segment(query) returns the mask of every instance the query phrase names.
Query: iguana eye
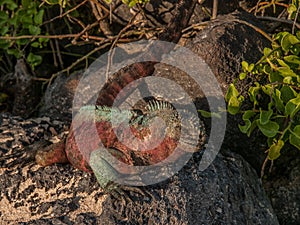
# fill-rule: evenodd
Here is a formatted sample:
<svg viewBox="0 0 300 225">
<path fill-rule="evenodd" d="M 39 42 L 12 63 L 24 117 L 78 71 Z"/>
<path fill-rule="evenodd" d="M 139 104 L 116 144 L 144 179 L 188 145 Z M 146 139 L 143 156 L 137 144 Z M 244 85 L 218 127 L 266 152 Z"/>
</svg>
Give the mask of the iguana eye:
<svg viewBox="0 0 300 225">
<path fill-rule="evenodd" d="M 134 109 L 133 111 L 132 109 L 132 116 L 130 120 L 130 124 L 135 125 L 133 124 L 138 124 L 138 125 L 142 123 L 144 115 L 142 111 L 138 109 Z"/>
</svg>

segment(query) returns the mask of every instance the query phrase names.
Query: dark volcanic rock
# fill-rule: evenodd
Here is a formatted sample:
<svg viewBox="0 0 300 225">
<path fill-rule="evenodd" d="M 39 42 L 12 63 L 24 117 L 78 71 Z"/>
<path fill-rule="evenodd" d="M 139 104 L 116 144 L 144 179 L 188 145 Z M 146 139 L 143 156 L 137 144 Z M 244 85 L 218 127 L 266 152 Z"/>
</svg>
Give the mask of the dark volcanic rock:
<svg viewBox="0 0 300 225">
<path fill-rule="evenodd" d="M 264 181 L 264 186 L 273 206 L 279 221 L 281 225 L 296 225 L 300 224 L 300 161 L 299 150 L 293 149 L 290 145 L 279 159 L 275 161 L 273 166 L 272 171 Z"/>
<path fill-rule="evenodd" d="M 263 143 L 257 136 L 249 140 L 246 136 L 241 135 L 236 125 L 240 119 L 229 117 L 229 123 L 227 137 L 222 151 L 210 167 L 203 172 L 199 171 L 197 166 L 202 155 L 196 154 L 190 161 L 178 174 L 166 181 L 156 185 L 140 188 L 145 192 L 145 196 L 132 193 L 128 193 L 133 202 L 126 204 L 110 197 L 103 203 L 103 192 L 92 175 L 83 173 L 67 165 L 57 165 L 44 168 L 33 166 L 21 168 L 0 169 L 0 221 L 7 224 L 155 224 L 279 224 L 255 172 L 247 162 L 238 155 L 229 152 L 228 149 L 239 152 L 259 171 L 264 154 L 258 154 L 258 144 Z M 246 21 L 260 27 L 259 22 L 249 15 L 244 13 L 237 13 L 221 17 L 196 35 L 193 41 L 187 45 L 205 59 L 212 69 L 225 91 L 229 83 L 235 79 L 240 71 L 240 61 L 245 60 L 252 62 L 257 61 L 264 46 L 268 45 L 267 41 L 258 33 L 241 21 Z M 63 133 L 63 124 L 53 120 L 40 118 L 33 120 L 23 120 L 18 117 L 13 117 L 2 114 L 0 118 L 0 157 L 15 151 L 21 151 L 24 146 L 30 145 L 41 139 L 49 140 L 56 133 Z M 45 107 L 41 110 L 41 114 L 70 121 L 70 116 L 74 91 L 79 79 L 80 72 L 72 78 L 60 77 L 54 85 L 49 89 L 45 99 Z M 296 202 L 292 202 L 285 208 L 280 200 L 285 196 L 281 193 L 290 193 L 289 200 L 297 201 L 299 192 L 295 183 L 291 180 L 298 176 L 296 169 L 286 186 L 274 185 L 275 189 L 269 191 L 273 203 L 283 222 L 287 222 L 287 212 L 293 214 L 295 219 L 299 215 L 292 209 Z M 185 90 L 191 90 L 197 105 L 201 105 L 204 96 L 198 91 L 192 92 L 193 83 L 185 81 L 176 70 L 164 70 L 164 65 L 157 65 L 156 75 L 177 76 L 179 82 Z M 245 87 L 245 84 L 240 84 L 239 88 Z M 280 186 L 279 191 L 274 190 Z M 281 206 L 284 210 L 280 211 Z"/>
<path fill-rule="evenodd" d="M 270 46 L 270 42 L 260 33 L 248 24 L 256 27 L 262 29 L 261 23 L 253 16 L 245 12 L 234 12 L 234 13 L 218 17 L 215 21 L 211 22 L 207 27 L 198 33 L 195 38 L 187 42 L 186 46 L 205 60 L 210 67 L 219 82 L 220 86 L 225 94 L 229 84 L 233 82 L 238 77 L 241 70 L 241 62 L 246 61 L 250 63 L 254 63 L 261 59 L 263 48 Z M 234 116 L 228 115 L 227 120 L 227 126 L 224 146 L 240 154 L 259 172 L 265 156 L 264 151 L 266 140 L 260 133 L 254 133 L 250 139 L 240 132 L 237 124 L 242 121 L 240 115 Z M 247 101 L 248 97 L 247 92 L 248 87 L 253 84 L 253 80 L 246 79 L 241 82 L 237 82 L 237 89 L 243 94 Z M 197 96 L 201 101 L 197 103 L 202 109 L 207 108 L 200 98 L 202 96 Z"/>
<path fill-rule="evenodd" d="M 254 171 L 249 164 L 236 154 L 218 155 L 213 164 L 205 172 L 200 172 L 197 165 L 201 157 L 199 152 L 190 161 L 177 175 L 159 184 L 141 188 L 145 196 L 131 192 L 127 194 L 133 201 L 127 205 L 123 202 L 108 195 L 108 200 L 104 201 L 103 192 L 93 176 L 77 170 L 68 165 L 57 165 L 44 168 L 34 165 L 21 168 L 15 167 L 0 170 L 0 220 L 6 224 L 50 224 L 74 224 L 84 222 L 83 224 L 190 224 L 278 224 L 268 200 Z M 53 127 L 59 132 L 62 128 L 62 124 L 48 119 L 23 120 L 19 117 L 12 117 L 8 115 L 1 115 L 0 135 L 2 156 L 15 151 L 20 151 L 26 142 L 32 143 L 42 138 L 47 138 L 47 130 Z M 46 135 L 41 137 L 40 131 Z M 127 223 L 122 220 L 127 217 Z M 122 215 L 122 219 L 117 217 Z"/>
<path fill-rule="evenodd" d="M 75 169 L 69 165 L 55 165 L 43 168 L 34 164 L 20 167 L 16 166 L 11 166 L 8 168 L 2 168 L 4 164 L 10 163 L 13 159 L 3 159 L 2 157 L 14 152 L 23 152 L 25 146 L 32 146 L 42 139 L 50 140 L 55 138 L 56 132 L 62 134 L 64 130 L 64 124 L 46 117 L 26 120 L 19 117 L 11 116 L 7 114 L 0 114 L 0 217 L 0 224 L 94 224 L 98 224 L 93 222 L 101 212 L 103 196 L 103 192 L 96 180 L 94 176 Z M 80 223 L 86 215 L 86 223 Z M 19 162 L 22 164 L 23 160 L 19 158 Z"/>
<path fill-rule="evenodd" d="M 241 70 L 241 62 L 244 60 L 250 63 L 254 63 L 260 59 L 262 55 L 263 48 L 270 45 L 270 42 L 258 32 L 244 23 L 248 23 L 260 28 L 262 27 L 261 23 L 250 14 L 243 12 L 235 12 L 231 14 L 221 16 L 217 19 L 208 23 L 204 29 L 198 32 L 194 38 L 186 40 L 185 46 L 195 53 L 206 62 L 214 74 L 225 96 L 229 84 L 239 77 Z M 256 170 L 259 173 L 263 162 L 266 156 L 264 152 L 267 149 L 266 140 L 260 132 L 254 132 L 250 139 L 239 131 L 238 124 L 242 121 L 240 115 L 232 116 L 227 114 L 227 125 L 224 146 L 229 149 L 242 155 Z M 210 98 L 214 101 L 219 101 L 219 99 L 215 98 L 214 83 L 206 84 L 211 86 L 209 95 L 205 95 L 197 83 L 179 68 L 164 64 L 156 64 L 155 76 L 159 76 L 170 79 L 176 82 L 188 95 L 192 97 L 197 109 L 209 110 L 206 98 Z M 245 80 L 237 82 L 236 86 L 246 99 L 246 103 L 249 103 L 247 92 L 247 88 L 253 84 L 254 80 L 245 79 Z M 169 94 L 171 100 L 183 104 L 185 100 L 183 93 L 176 89 L 175 93 Z M 207 121 L 207 130 L 210 131 L 210 121 Z M 193 70 L 199 71 L 204 68 L 194 67 Z M 170 92 L 167 88 L 164 92 Z M 190 64 L 187 60 L 186 64 Z M 200 72 L 201 76 L 205 76 Z M 160 90 L 162 85 L 160 82 Z M 199 77 L 200 81 L 203 78 Z M 186 57 L 181 60 L 185 60 Z"/>
<path fill-rule="evenodd" d="M 74 94 L 81 77 L 82 77 L 83 71 L 77 71 L 68 76 L 62 74 L 57 77 L 54 81 L 47 89 L 43 98 L 42 102 L 42 106 L 39 113 L 39 116 L 47 116 L 52 118 L 61 120 L 66 121 L 70 123 L 72 118 L 72 106 Z"/>
<path fill-rule="evenodd" d="M 29 68 L 24 59 L 19 59 L 16 64 L 14 68 L 14 72 L 4 75 L 1 74 L 0 79 L 0 90 L 9 95 L 11 99 L 11 107 L 7 107 L 6 111 L 7 110 L 11 111 L 15 115 L 22 116 L 23 118 L 27 118 L 32 115 L 37 110 L 37 106 L 40 100 L 40 86 L 31 73 Z"/>
<path fill-rule="evenodd" d="M 265 224 L 279 224 L 267 197 L 255 172 L 248 163 L 239 156 L 233 153 L 228 153 L 225 155 L 219 154 L 213 163 L 203 172 L 199 171 L 197 165 L 200 158 L 200 154 L 195 154 L 194 158 L 180 171 L 176 175 L 165 182 L 156 185 L 140 188 L 146 193 L 150 193 L 153 197 L 148 194 L 142 197 L 132 193 L 128 196 L 134 201 L 125 204 L 118 200 L 107 198 L 104 203 L 103 213 L 100 218 L 104 224 L 126 224 L 130 225 L 139 224 L 206 224 Z"/>
</svg>

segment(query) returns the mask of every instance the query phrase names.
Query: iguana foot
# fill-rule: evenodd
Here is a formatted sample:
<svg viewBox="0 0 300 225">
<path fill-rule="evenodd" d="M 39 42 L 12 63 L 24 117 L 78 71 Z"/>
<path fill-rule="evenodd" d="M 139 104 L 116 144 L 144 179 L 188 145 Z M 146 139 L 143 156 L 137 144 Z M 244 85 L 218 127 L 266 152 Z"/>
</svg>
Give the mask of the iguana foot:
<svg viewBox="0 0 300 225">
<path fill-rule="evenodd" d="M 138 187 L 128 186 L 115 186 L 115 188 L 109 192 L 111 199 L 115 199 L 116 201 L 113 203 L 117 205 L 116 206 L 118 213 L 121 214 L 126 211 L 126 207 L 127 207 L 130 205 L 134 205 L 135 203 L 134 199 L 131 197 L 129 196 L 132 196 L 132 193 L 136 193 L 138 195 L 142 197 L 149 196 L 149 202 L 150 200 L 155 198 L 152 194 L 147 191 L 142 190 Z"/>
<path fill-rule="evenodd" d="M 150 200 L 151 199 L 156 198 L 148 191 L 142 190 L 138 187 L 130 186 L 118 186 L 114 188 L 116 189 L 111 190 L 110 194 L 115 198 L 119 200 L 121 200 L 125 203 L 135 202 L 129 197 L 129 193 L 135 193 L 139 196 L 144 197 L 148 196 Z"/>
</svg>

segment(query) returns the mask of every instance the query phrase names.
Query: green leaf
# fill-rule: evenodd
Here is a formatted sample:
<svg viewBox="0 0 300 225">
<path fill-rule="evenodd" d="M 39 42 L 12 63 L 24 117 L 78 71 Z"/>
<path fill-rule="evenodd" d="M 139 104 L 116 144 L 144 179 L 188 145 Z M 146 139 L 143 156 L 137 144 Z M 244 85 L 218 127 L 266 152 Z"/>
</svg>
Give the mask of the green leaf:
<svg viewBox="0 0 300 225">
<path fill-rule="evenodd" d="M 254 120 L 251 124 L 251 125 L 247 132 L 247 136 L 250 137 L 251 134 L 257 126 L 258 122 L 258 120 Z"/>
<path fill-rule="evenodd" d="M 210 118 L 211 116 L 211 112 L 210 112 L 203 110 L 197 110 L 200 112 L 201 116 L 203 116 L 205 118 Z"/>
<path fill-rule="evenodd" d="M 266 94 L 270 96 L 271 96 L 272 92 L 273 94 L 274 89 L 272 85 L 271 84 L 267 84 L 263 86 L 262 87 L 262 91 Z"/>
<path fill-rule="evenodd" d="M 248 68 L 249 66 L 248 62 L 244 61 L 242 61 L 241 66 L 242 64 L 242 69 L 244 72 L 248 72 Z"/>
<path fill-rule="evenodd" d="M 18 49 L 7 49 L 7 53 L 10 55 L 14 55 L 17 59 L 22 57 L 23 55 L 22 51 L 21 51 Z"/>
<path fill-rule="evenodd" d="M 278 140 L 277 143 L 273 143 L 270 147 L 268 152 L 268 156 L 269 160 L 273 160 L 277 159 L 280 155 L 280 152 L 283 146 L 284 146 L 284 142 L 282 140 Z"/>
<path fill-rule="evenodd" d="M 0 18 L 2 25 L 4 21 L 5 24 L 7 22 L 9 18 L 7 13 L 3 11 L 0 11 Z"/>
<path fill-rule="evenodd" d="M 282 49 L 287 52 L 292 45 L 300 43 L 299 39 L 295 36 L 287 32 L 284 33 L 286 34 L 282 37 L 281 44 Z"/>
<path fill-rule="evenodd" d="M 261 124 L 259 119 L 257 124 L 258 126 L 258 127 L 263 134 L 267 137 L 273 137 L 277 134 L 280 127 L 277 122 L 269 121 L 269 122 L 265 124 Z"/>
<path fill-rule="evenodd" d="M 246 110 L 248 111 L 245 111 L 242 117 L 243 120 L 247 120 L 254 116 L 256 113 L 255 112 L 251 110 Z"/>
<path fill-rule="evenodd" d="M 263 53 L 265 57 L 269 57 L 273 50 L 269 48 L 265 47 L 263 51 Z"/>
<path fill-rule="evenodd" d="M 293 77 L 297 77 L 298 75 L 296 73 L 295 74 L 293 70 L 287 67 L 282 67 L 278 68 L 278 70 L 279 74 L 283 77 L 291 76 Z"/>
<path fill-rule="evenodd" d="M 229 101 L 231 97 L 236 97 L 240 94 L 239 93 L 235 87 L 234 84 L 230 84 L 229 86 L 226 94 L 225 97 L 226 102 L 227 102 Z"/>
<path fill-rule="evenodd" d="M 243 72 L 241 74 L 240 72 L 239 79 L 241 80 L 245 79 L 247 75 L 247 73 Z"/>
<path fill-rule="evenodd" d="M 20 39 L 16 40 L 17 45 L 20 47 L 20 46 L 28 44 L 30 41 L 29 39 L 23 38 L 25 39 Z"/>
<path fill-rule="evenodd" d="M 276 82 L 280 82 L 284 79 L 283 78 L 278 72 L 279 71 L 273 71 L 275 72 L 271 72 L 269 75 L 269 80 L 271 83 Z"/>
<path fill-rule="evenodd" d="M 22 5 L 25 9 L 30 7 L 32 0 L 22 0 Z"/>
<path fill-rule="evenodd" d="M 292 13 L 297 11 L 297 7 L 295 5 L 291 4 L 290 4 L 287 9 L 288 14 L 290 14 L 291 16 Z"/>
<path fill-rule="evenodd" d="M 29 32 L 30 34 L 35 35 L 39 35 L 41 33 L 41 29 L 37 26 L 31 25 L 28 26 Z"/>
<path fill-rule="evenodd" d="M 1 29 L 0 27 L 0 35 L 3 36 L 9 31 L 9 27 L 7 26 L 2 26 L 2 28 L 0 24 Z"/>
<path fill-rule="evenodd" d="M 277 89 L 276 88 L 274 93 L 273 91 L 272 98 L 274 99 L 276 108 L 279 112 L 283 112 L 285 109 L 285 107 L 282 99 L 281 98 L 281 91 L 280 91 Z"/>
<path fill-rule="evenodd" d="M 229 99 L 228 104 L 228 112 L 233 115 L 237 114 L 239 112 L 240 108 L 241 105 L 244 99 L 244 97 L 243 96 L 235 97 L 237 96 L 233 96 Z"/>
<path fill-rule="evenodd" d="M 256 114 L 255 112 L 251 110 L 248 110 L 244 112 L 242 118 L 245 124 L 246 125 L 240 125 L 240 124 L 238 125 L 241 132 L 247 134 L 248 134 L 248 133 L 250 129 L 252 124 L 250 120 L 250 118 L 254 116 Z"/>
<path fill-rule="evenodd" d="M 300 110 L 300 96 L 297 97 L 292 99 L 288 101 L 285 107 L 285 115 L 287 116 L 289 115 L 292 119 L 296 113 Z"/>
<path fill-rule="evenodd" d="M 299 38 L 300 38 L 300 32 L 298 31 L 296 31 L 296 37 Z"/>
<path fill-rule="evenodd" d="M 290 76 L 288 76 L 283 79 L 283 83 L 288 84 L 292 84 L 293 82 L 293 78 Z"/>
<path fill-rule="evenodd" d="M 267 111 L 263 110 L 260 109 L 260 114 L 259 121 L 261 125 L 265 125 L 270 122 L 270 119 L 273 113 L 273 111 L 271 110 Z"/>
<path fill-rule="evenodd" d="M 295 98 L 297 96 L 297 92 L 291 87 L 287 85 L 283 85 L 280 90 L 282 99 L 284 103 L 286 103 L 293 98 Z"/>
<path fill-rule="evenodd" d="M 18 6 L 15 2 L 16 1 L 10 0 L 2 0 L 1 2 L 0 0 L 0 5 L 4 5 L 5 4 L 8 9 L 12 11 L 16 9 Z"/>
<path fill-rule="evenodd" d="M 21 15 L 20 20 L 21 20 L 24 27 L 24 28 L 28 28 L 29 25 L 33 26 L 32 25 L 33 21 L 32 20 L 32 15 L 28 15 L 26 14 L 22 16 Z"/>
<path fill-rule="evenodd" d="M 19 23 L 18 18 L 19 18 L 17 12 L 13 17 L 8 20 L 9 25 L 16 27 L 18 24 Z"/>
<path fill-rule="evenodd" d="M 29 53 L 28 57 L 27 55 L 27 62 L 32 66 L 33 70 L 35 66 L 39 65 L 42 61 L 42 57 L 40 55 L 36 55 L 32 53 Z"/>
<path fill-rule="evenodd" d="M 249 73 L 252 72 L 255 67 L 255 63 L 254 65 L 253 63 L 249 65 L 248 70 Z"/>
<path fill-rule="evenodd" d="M 40 43 L 35 41 L 36 42 L 31 43 L 31 46 L 35 48 L 36 48 L 40 47 Z"/>
<path fill-rule="evenodd" d="M 286 35 L 290 33 L 285 31 L 284 32 L 280 32 L 274 35 L 274 40 L 278 40 L 278 42 L 281 42 L 285 35 L 286 37 Z"/>
<path fill-rule="evenodd" d="M 284 57 L 284 61 L 297 67 L 299 67 L 300 65 L 300 57 L 299 57 L 295 55 L 289 55 Z"/>
<path fill-rule="evenodd" d="M 41 25 L 43 21 L 44 10 L 42 8 L 41 11 L 40 9 L 36 15 L 34 15 L 34 23 L 37 25 Z"/>
<path fill-rule="evenodd" d="M 257 95 L 259 92 L 261 88 L 260 84 L 257 82 L 255 82 L 256 86 L 254 87 L 250 87 L 248 92 L 250 99 L 254 104 L 255 105 L 259 104 L 258 103 L 257 98 L 256 100 Z"/>
<path fill-rule="evenodd" d="M 289 137 L 289 140 L 291 144 L 300 150 L 300 125 L 298 125 L 294 127 L 293 132 L 292 131 Z"/>
<path fill-rule="evenodd" d="M 300 51 L 300 45 L 298 44 L 293 45 L 290 49 L 290 52 L 294 55 L 299 55 Z M 298 35 L 297 36 L 299 39 Z"/>
<path fill-rule="evenodd" d="M 281 67 L 288 68 L 290 68 L 288 64 L 287 64 L 282 60 L 278 58 L 277 57 L 277 61 Z"/>
<path fill-rule="evenodd" d="M 0 49 L 7 50 L 10 46 L 10 41 L 6 40 L 0 40 Z"/>
<path fill-rule="evenodd" d="M 245 134 L 247 134 L 247 133 L 249 130 L 251 126 L 251 121 L 249 120 L 244 120 L 245 124 L 246 125 L 241 125 L 239 124 L 238 126 L 241 132 Z"/>
<path fill-rule="evenodd" d="M 263 66 L 263 71 L 264 73 L 269 75 L 272 71 L 271 67 L 267 64 Z"/>
</svg>

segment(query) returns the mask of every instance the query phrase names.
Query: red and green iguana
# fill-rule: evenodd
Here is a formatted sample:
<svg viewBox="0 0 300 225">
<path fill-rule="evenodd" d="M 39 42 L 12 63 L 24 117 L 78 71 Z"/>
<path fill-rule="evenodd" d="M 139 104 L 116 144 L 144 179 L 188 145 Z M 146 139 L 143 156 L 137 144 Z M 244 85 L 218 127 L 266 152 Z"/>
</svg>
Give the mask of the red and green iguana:
<svg viewBox="0 0 300 225">
<path fill-rule="evenodd" d="M 72 123 L 68 137 L 64 141 L 48 146 L 42 150 L 36 152 L 26 153 L 22 156 L 34 158 L 39 165 L 46 166 L 56 163 L 64 163 L 69 162 L 75 167 L 87 172 L 93 172 L 96 176 L 98 181 L 103 188 L 107 188 L 111 183 L 109 178 L 105 178 L 101 175 L 101 171 L 108 170 L 112 176 L 117 176 L 118 171 L 113 171 L 112 167 L 105 160 L 99 159 L 98 149 L 100 140 L 110 154 L 122 162 L 134 166 L 145 166 L 155 164 L 166 158 L 173 152 L 177 145 L 181 130 L 180 124 L 182 122 L 175 109 L 168 103 L 161 101 L 150 101 L 143 112 L 136 110 L 122 110 L 112 107 L 114 100 L 120 91 L 128 84 L 133 81 L 142 77 L 151 76 L 154 71 L 154 66 L 161 58 L 161 50 L 155 52 L 155 48 L 144 54 L 150 54 L 154 61 L 136 63 L 121 70 L 111 77 L 99 94 L 95 106 L 84 106 L 74 118 L 82 124 L 74 130 Z M 174 17 L 159 37 L 160 40 L 172 42 L 178 42 L 181 36 L 181 30 L 186 27 L 197 0 L 179 0 L 176 6 Z M 158 135 L 153 137 L 155 132 L 150 132 L 149 127 L 151 121 L 158 116 L 166 122 L 166 127 L 164 139 L 160 140 Z M 139 151 L 145 147 L 140 141 L 133 147 L 128 147 L 122 143 L 124 139 L 128 143 L 135 142 L 130 138 L 136 138 L 143 140 L 148 138 L 160 144 L 152 149 L 145 151 Z M 80 151 L 75 140 L 76 135 L 82 137 L 88 147 Z M 99 138 L 97 139 L 92 138 L 90 127 L 94 125 L 96 127 Z M 198 139 L 200 133 L 204 138 L 204 125 L 196 128 L 200 131 L 196 137 L 190 137 Z M 121 133 L 118 137 L 115 132 L 116 128 L 122 128 Z M 0 161 L 6 160 L 12 156 L 2 157 Z M 164 49 L 163 54 L 167 53 L 173 49 Z M 111 120 L 112 116 L 117 120 L 112 124 Z M 129 126 L 123 128 L 125 123 L 129 121 Z M 16 156 L 21 160 L 21 156 L 19 152 Z M 189 118 L 192 122 L 196 118 Z M 193 122 L 190 125 L 195 126 Z"/>
</svg>

